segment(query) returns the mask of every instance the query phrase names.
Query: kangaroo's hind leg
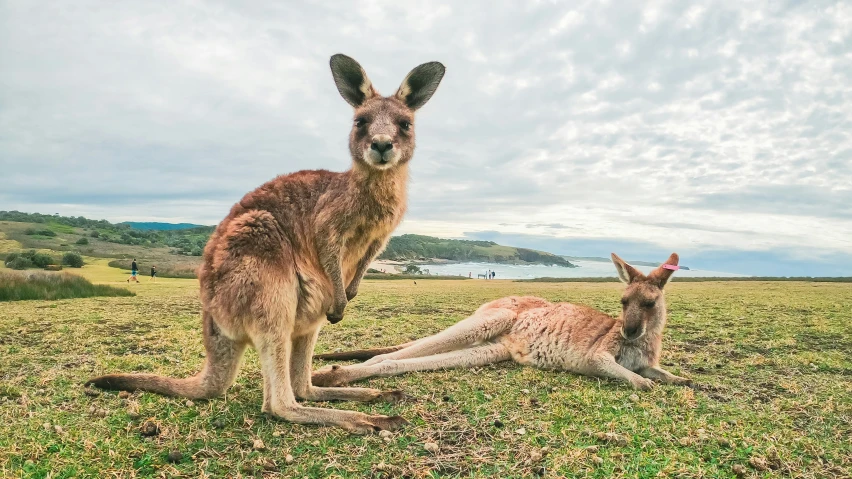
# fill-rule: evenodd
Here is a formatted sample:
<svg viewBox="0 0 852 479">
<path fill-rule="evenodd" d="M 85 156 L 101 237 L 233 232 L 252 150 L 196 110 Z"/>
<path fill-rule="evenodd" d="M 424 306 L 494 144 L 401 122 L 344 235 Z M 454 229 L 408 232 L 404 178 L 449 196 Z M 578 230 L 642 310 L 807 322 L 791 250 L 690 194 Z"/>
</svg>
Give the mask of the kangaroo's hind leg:
<svg viewBox="0 0 852 479">
<path fill-rule="evenodd" d="M 348 387 L 344 388 L 332 387 L 319 387 L 312 384 L 311 379 L 311 359 L 319 331 L 319 327 L 314 331 L 294 339 L 291 357 L 291 380 L 296 398 L 314 401 L 321 401 L 336 400 L 369 402 L 382 400 L 395 401 L 405 398 L 401 391 L 383 391 L 375 389 Z"/>
<path fill-rule="evenodd" d="M 502 308 L 480 310 L 437 334 L 416 341 L 411 345 L 397 351 L 376 356 L 364 363 L 364 365 L 376 364 L 391 359 L 395 360 L 429 356 L 462 348 L 489 340 L 506 332 L 511 328 L 517 315 L 514 311 Z"/>
<path fill-rule="evenodd" d="M 376 364 L 369 365 L 359 364 L 338 368 L 328 372 L 323 379 L 331 385 L 340 385 L 370 377 L 384 377 L 397 375 L 407 372 L 446 369 L 476 367 L 503 361 L 510 359 L 511 355 L 507 347 L 498 343 L 487 344 L 433 355 L 402 359 L 388 359 Z"/>
</svg>

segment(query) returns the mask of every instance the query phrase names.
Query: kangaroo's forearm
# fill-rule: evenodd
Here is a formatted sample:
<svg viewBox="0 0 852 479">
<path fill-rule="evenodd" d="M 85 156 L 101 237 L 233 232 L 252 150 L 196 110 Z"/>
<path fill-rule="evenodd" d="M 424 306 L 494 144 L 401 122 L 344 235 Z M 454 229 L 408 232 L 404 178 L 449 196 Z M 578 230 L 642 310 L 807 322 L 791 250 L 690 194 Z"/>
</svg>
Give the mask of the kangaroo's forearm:
<svg viewBox="0 0 852 479">
<path fill-rule="evenodd" d="M 317 252 L 320 263 L 326 275 L 332 284 L 333 288 L 333 295 L 336 301 L 345 298 L 345 292 L 341 264 L 341 246 L 334 241 L 330 241 L 327 236 L 317 242 Z"/>
<path fill-rule="evenodd" d="M 357 265 L 355 274 L 346 289 L 347 300 L 350 300 L 356 296 L 359 288 L 360 282 L 367 270 L 369 265 L 377 255 L 381 246 L 380 241 L 373 241 L 368 248 L 368 249 Z"/>
</svg>

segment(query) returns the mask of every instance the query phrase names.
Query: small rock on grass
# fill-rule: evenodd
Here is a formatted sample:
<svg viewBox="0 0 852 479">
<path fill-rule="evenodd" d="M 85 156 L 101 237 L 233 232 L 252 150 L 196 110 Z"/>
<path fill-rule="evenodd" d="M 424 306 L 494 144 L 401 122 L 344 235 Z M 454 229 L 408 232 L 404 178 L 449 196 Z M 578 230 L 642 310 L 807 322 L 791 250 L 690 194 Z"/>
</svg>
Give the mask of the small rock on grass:
<svg viewBox="0 0 852 479">
<path fill-rule="evenodd" d="M 517 435 L 525 435 L 526 433 L 527 432 L 525 428 L 520 428 L 515 431 Z"/>
<path fill-rule="evenodd" d="M 121 391 L 118 393 L 118 397 L 122 399 L 126 399 L 130 397 L 130 393 L 127 391 Z"/>
<path fill-rule="evenodd" d="M 440 448 L 439 448 L 438 444 L 437 444 L 433 442 L 426 442 L 424 445 L 424 449 L 428 452 L 433 453 L 431 454 L 436 454 L 438 453 Z"/>
<path fill-rule="evenodd" d="M 186 407 L 192 407 L 194 406 L 194 402 L 190 400 L 187 400 L 185 403 Z"/>
<path fill-rule="evenodd" d="M 622 447 L 627 446 L 629 443 L 628 439 L 624 436 L 614 433 L 610 433 L 598 432 L 593 435 L 599 440 L 615 444 Z"/>
<path fill-rule="evenodd" d="M 591 458 L 592 462 L 597 465 L 599 465 L 603 464 L 604 460 L 600 456 L 596 455 L 592 455 Z"/>
<path fill-rule="evenodd" d="M 629 396 L 629 400 L 634 403 L 639 401 L 640 399 L 640 397 L 636 394 L 634 393 Z"/>
<path fill-rule="evenodd" d="M 168 453 L 167 458 L 168 462 L 173 463 L 178 463 L 183 459 L 183 455 L 180 451 L 176 450 L 172 450 Z"/>
<path fill-rule="evenodd" d="M 381 430 L 378 435 L 382 438 L 389 438 L 392 436 L 392 432 L 391 432 L 387 430 Z"/>
<path fill-rule="evenodd" d="M 140 432 L 143 436 L 147 437 L 151 437 L 156 436 L 160 434 L 160 429 L 158 425 L 153 421 L 149 420 L 142 424 L 140 428 Z"/>
<path fill-rule="evenodd" d="M 261 439 L 255 439 L 253 443 L 253 449 L 258 450 L 262 450 L 266 449 L 266 447 L 264 443 Z"/>
<path fill-rule="evenodd" d="M 291 454 L 287 454 L 285 457 L 285 463 L 289 465 L 289 464 L 293 464 L 294 460 L 294 458 Z"/>
<path fill-rule="evenodd" d="M 736 464 L 732 466 L 732 472 L 738 477 L 743 477 L 746 475 L 746 471 L 745 467 L 739 464 Z"/>
<path fill-rule="evenodd" d="M 764 471 L 769 469 L 769 467 L 766 459 L 759 456 L 754 456 L 749 459 L 750 465 L 754 468 L 758 470 Z"/>
</svg>

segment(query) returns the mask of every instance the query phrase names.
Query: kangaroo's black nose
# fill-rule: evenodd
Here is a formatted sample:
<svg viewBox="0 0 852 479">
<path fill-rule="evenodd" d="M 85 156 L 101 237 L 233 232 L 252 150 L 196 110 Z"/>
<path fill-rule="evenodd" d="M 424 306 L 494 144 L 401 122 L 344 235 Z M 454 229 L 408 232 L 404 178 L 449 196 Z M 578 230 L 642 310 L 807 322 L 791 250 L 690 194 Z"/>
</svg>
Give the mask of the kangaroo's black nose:
<svg viewBox="0 0 852 479">
<path fill-rule="evenodd" d="M 371 145 L 371 149 L 375 150 L 381 154 L 392 149 L 393 146 L 391 140 L 373 140 Z"/>
<path fill-rule="evenodd" d="M 636 338 L 639 334 L 641 331 L 641 326 L 637 325 L 637 326 L 624 327 L 624 332 L 628 339 L 629 338 Z"/>
</svg>

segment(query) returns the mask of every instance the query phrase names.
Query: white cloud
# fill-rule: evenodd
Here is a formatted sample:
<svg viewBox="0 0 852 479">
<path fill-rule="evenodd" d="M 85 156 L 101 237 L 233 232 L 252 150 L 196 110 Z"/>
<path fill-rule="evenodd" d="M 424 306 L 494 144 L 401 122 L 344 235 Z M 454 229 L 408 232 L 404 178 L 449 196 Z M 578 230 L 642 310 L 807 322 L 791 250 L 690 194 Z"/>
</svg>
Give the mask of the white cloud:
<svg viewBox="0 0 852 479">
<path fill-rule="evenodd" d="M 116 218 L 217 222 L 242 194 L 279 173 L 308 168 L 345 169 L 348 165 L 347 138 L 351 111 L 334 89 L 327 65 L 329 55 L 342 51 L 361 61 L 377 88 L 388 95 L 415 64 L 436 59 L 449 68 L 441 88 L 418 116 L 418 151 L 412 164 L 410 212 L 400 232 L 460 234 L 484 230 L 569 238 L 603 236 L 706 248 L 852 252 L 852 195 L 848 178 L 852 177 L 852 5 L 838 2 L 803 7 L 762 2 L 527 3 L 483 2 L 408 4 L 381 0 L 330 6 L 263 2 L 175 3 L 171 2 L 91 3 L 72 9 L 20 3 L 7 4 L 0 22 L 0 163 L 4 176 L 0 208 Z"/>
</svg>

